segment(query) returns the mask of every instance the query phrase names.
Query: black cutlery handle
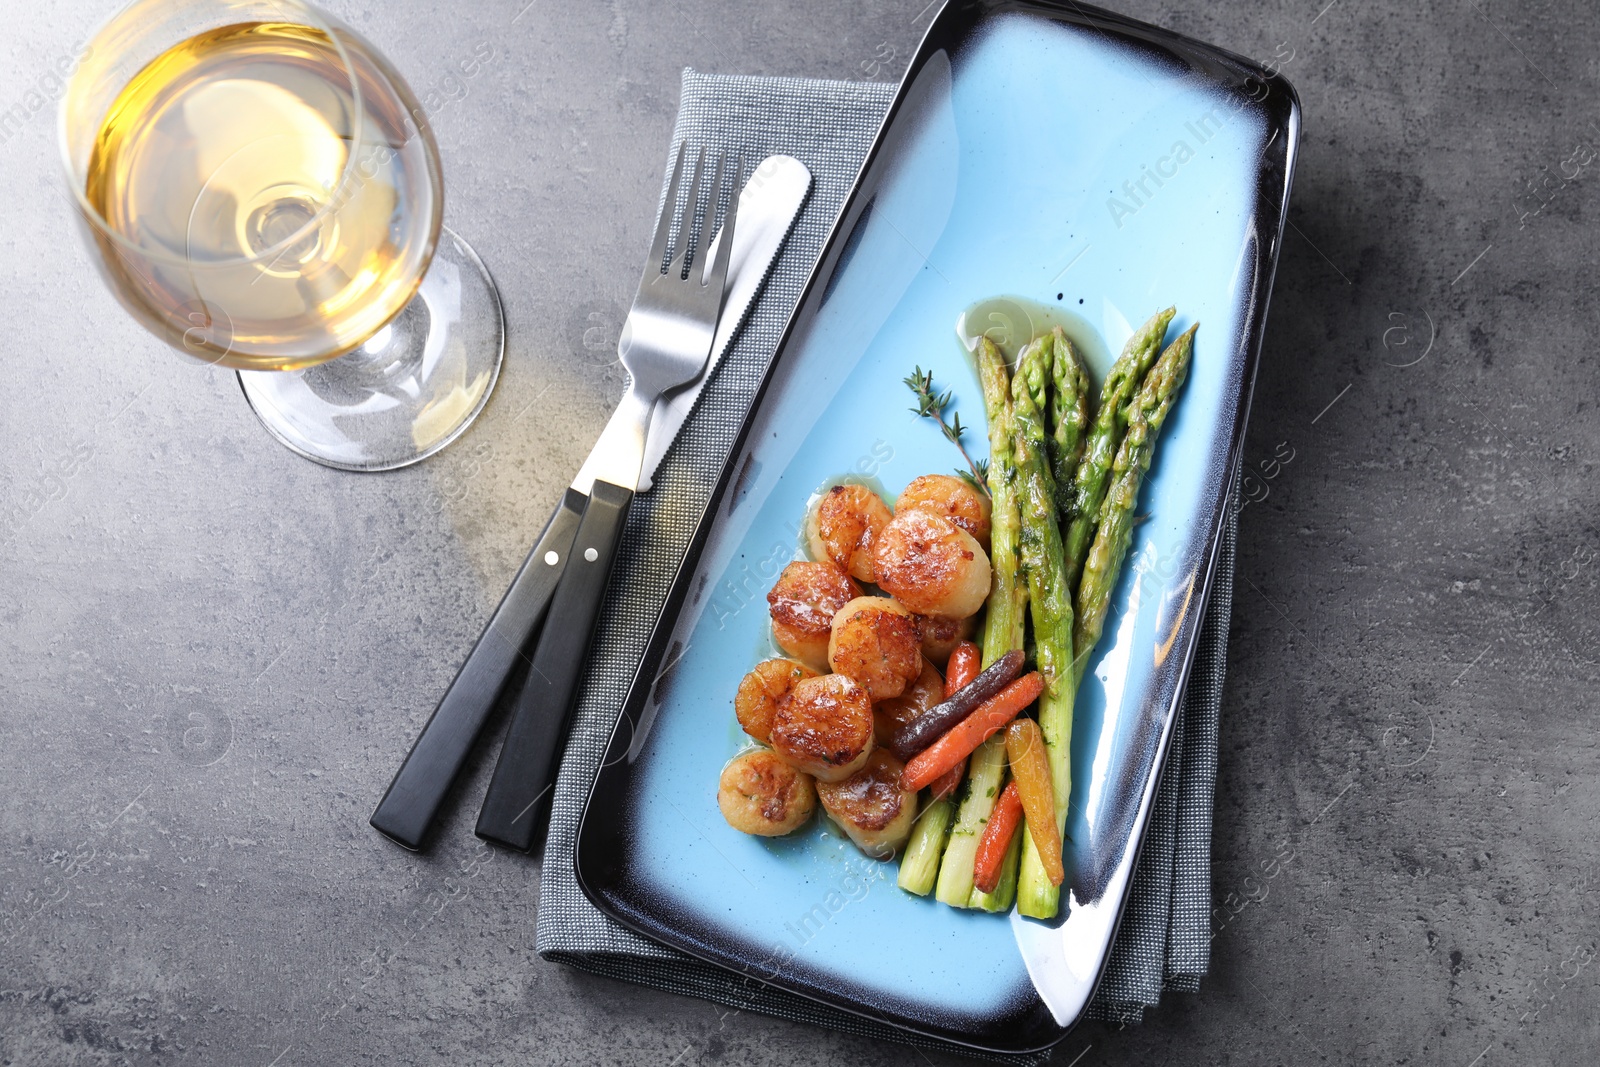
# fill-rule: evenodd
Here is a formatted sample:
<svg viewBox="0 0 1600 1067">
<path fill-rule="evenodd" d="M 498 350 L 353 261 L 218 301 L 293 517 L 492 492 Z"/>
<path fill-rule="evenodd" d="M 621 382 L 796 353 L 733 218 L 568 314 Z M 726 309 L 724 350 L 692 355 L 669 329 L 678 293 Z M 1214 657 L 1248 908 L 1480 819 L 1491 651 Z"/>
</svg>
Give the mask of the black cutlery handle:
<svg viewBox="0 0 1600 1067">
<path fill-rule="evenodd" d="M 568 556 L 582 518 L 587 497 L 569 487 L 463 665 L 414 744 L 370 820 L 372 826 L 408 849 L 419 850 L 427 833 L 525 647 L 543 617 L 569 561 Z"/>
<path fill-rule="evenodd" d="M 526 683 L 519 699 L 475 828 L 477 836 L 526 853 L 532 846 L 539 821 L 535 808 L 552 789 L 580 677 L 633 491 L 602 481 L 595 482 L 572 549 L 572 558 L 556 590 L 548 620 L 537 643 Z"/>
</svg>

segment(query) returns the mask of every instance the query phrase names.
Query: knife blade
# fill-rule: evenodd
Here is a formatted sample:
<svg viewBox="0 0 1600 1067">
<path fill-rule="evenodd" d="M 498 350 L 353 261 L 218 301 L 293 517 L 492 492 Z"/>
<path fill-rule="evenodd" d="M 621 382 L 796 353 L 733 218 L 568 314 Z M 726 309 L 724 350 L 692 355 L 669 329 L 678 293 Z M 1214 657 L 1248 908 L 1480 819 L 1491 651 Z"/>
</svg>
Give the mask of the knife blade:
<svg viewBox="0 0 1600 1067">
<path fill-rule="evenodd" d="M 456 677 L 424 727 L 370 819 L 370 825 L 409 850 L 421 850 L 433 822 L 515 668 L 527 659 L 527 648 L 545 613 L 562 574 L 594 481 L 597 447 L 585 462 Z M 701 392 L 710 373 L 728 347 L 785 240 L 810 186 L 810 172 L 790 156 L 771 156 L 755 169 L 741 191 L 724 304 L 706 369 L 698 379 L 661 400 L 652 413 L 639 492 L 643 492 Z M 720 231 L 707 253 L 712 262 L 721 239 Z"/>
</svg>

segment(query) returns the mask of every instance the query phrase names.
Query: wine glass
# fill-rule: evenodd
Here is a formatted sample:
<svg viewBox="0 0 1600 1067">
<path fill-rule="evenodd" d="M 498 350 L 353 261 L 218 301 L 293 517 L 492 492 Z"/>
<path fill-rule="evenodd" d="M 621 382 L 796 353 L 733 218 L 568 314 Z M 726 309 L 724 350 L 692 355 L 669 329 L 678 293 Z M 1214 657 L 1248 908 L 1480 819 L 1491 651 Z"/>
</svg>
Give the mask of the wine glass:
<svg viewBox="0 0 1600 1067">
<path fill-rule="evenodd" d="M 484 406 L 502 364 L 504 327 L 498 294 L 483 264 L 466 243 L 442 225 L 443 191 L 437 147 L 416 98 L 394 69 L 358 34 L 300 0 L 137 0 L 99 29 L 67 87 L 60 112 L 63 160 L 81 228 L 113 293 L 143 325 L 194 360 L 236 368 L 244 394 L 266 428 L 287 447 L 322 464 L 349 470 L 387 470 L 419 461 L 456 438 Z"/>
</svg>

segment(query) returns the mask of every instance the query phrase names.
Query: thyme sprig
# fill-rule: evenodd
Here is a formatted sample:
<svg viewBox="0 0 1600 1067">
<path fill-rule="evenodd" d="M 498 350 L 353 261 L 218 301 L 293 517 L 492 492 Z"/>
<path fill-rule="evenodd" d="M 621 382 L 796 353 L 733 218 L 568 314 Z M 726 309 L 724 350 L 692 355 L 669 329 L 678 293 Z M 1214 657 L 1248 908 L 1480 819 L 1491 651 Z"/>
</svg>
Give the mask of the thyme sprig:
<svg viewBox="0 0 1600 1067">
<path fill-rule="evenodd" d="M 958 413 L 952 411 L 954 397 L 951 391 L 938 392 L 935 387 L 931 370 L 924 372 L 920 366 L 915 367 L 914 374 L 902 380 L 917 397 L 917 406 L 911 409 L 918 416 L 932 419 L 937 422 L 945 438 L 957 447 L 966 461 L 968 470 L 957 468 L 956 473 L 987 495 L 987 490 L 988 461 L 974 461 L 962 441 L 968 427 L 963 426 Z M 951 411 L 949 422 L 945 418 L 945 411 Z"/>
</svg>

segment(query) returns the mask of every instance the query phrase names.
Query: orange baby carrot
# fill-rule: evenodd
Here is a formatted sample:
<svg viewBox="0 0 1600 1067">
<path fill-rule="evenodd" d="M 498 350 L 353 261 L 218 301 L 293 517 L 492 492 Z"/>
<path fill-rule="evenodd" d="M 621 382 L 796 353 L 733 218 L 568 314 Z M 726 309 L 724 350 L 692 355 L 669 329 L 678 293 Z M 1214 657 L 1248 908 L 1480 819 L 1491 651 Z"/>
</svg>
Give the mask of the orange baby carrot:
<svg viewBox="0 0 1600 1067">
<path fill-rule="evenodd" d="M 981 836 L 974 866 L 974 886 L 984 893 L 993 893 L 998 884 L 1005 857 L 1023 814 L 1023 808 L 1016 781 L 1012 779 L 1002 791 Z"/>
<path fill-rule="evenodd" d="M 952 653 L 948 662 L 944 693 L 946 699 L 972 682 L 979 674 L 981 667 L 981 652 L 975 643 L 968 641 L 960 644 Z M 946 773 L 934 781 L 930 787 L 931 797 L 935 800 L 951 794 L 958 788 L 966 773 L 967 759 L 962 759 Z"/>
<path fill-rule="evenodd" d="M 1002 728 L 1038 698 L 1043 688 L 1042 676 L 1036 671 L 1018 678 L 1000 692 L 982 704 L 932 745 L 908 762 L 902 775 L 902 788 L 913 793 L 932 783 L 972 753 L 982 742 Z"/>
<path fill-rule="evenodd" d="M 968 641 L 962 643 L 952 652 L 947 665 L 945 692 L 946 699 L 973 681 L 977 676 L 981 667 L 981 654 L 977 644 Z"/>
</svg>

